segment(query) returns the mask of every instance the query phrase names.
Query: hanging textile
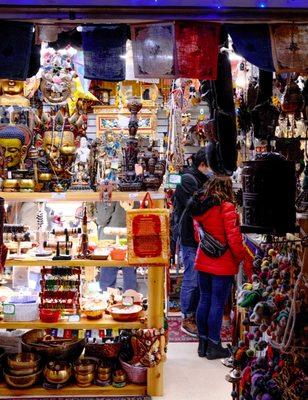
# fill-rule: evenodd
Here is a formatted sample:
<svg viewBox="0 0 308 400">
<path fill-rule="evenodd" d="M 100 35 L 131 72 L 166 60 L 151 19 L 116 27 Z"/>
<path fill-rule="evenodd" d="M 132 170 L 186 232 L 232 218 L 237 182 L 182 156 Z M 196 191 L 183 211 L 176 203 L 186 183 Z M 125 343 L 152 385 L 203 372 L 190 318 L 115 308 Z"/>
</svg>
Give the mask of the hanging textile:
<svg viewBox="0 0 308 400">
<path fill-rule="evenodd" d="M 131 31 L 134 63 L 135 77 L 138 78 L 172 78 L 176 77 L 176 66 L 175 43 L 175 34 L 174 23 L 161 23 L 159 24 L 140 24 L 131 26 Z"/>
<path fill-rule="evenodd" d="M 59 33 L 57 38 L 56 41 L 49 43 L 49 47 L 51 47 L 55 49 L 56 50 L 64 49 L 68 46 L 70 46 L 78 50 L 82 50 L 82 37 L 81 32 L 78 31 L 77 28 L 71 29 L 67 31 L 63 29 L 68 29 L 66 28 L 59 29 Z"/>
<path fill-rule="evenodd" d="M 220 26 L 221 25 L 201 22 L 187 22 L 183 21 L 175 23 L 177 60 L 178 62 L 178 77 L 194 78 L 202 80 L 215 80 L 217 77 L 217 69 L 220 31 Z"/>
<path fill-rule="evenodd" d="M 269 27 L 267 24 L 256 24 L 252 25 L 244 24 L 228 24 L 227 27 L 229 33 L 232 39 L 235 52 L 240 55 L 252 64 L 266 71 L 273 71 L 275 70 L 272 57 L 271 43 Z"/>
<path fill-rule="evenodd" d="M 290 25 L 282 24 L 274 24 L 270 26 L 271 40 L 273 59 L 276 72 L 280 73 L 287 72 L 299 72 L 307 74 L 308 70 L 308 24 L 288 24 Z"/>
<path fill-rule="evenodd" d="M 84 27 L 82 31 L 82 42 L 84 53 L 85 75 L 85 79 L 91 79 L 109 81 L 121 81 L 125 80 L 125 64 L 126 42 L 128 38 L 129 31 L 127 25 L 121 24 L 123 25 L 103 25 L 92 27 Z"/>
<path fill-rule="evenodd" d="M 28 75 L 34 30 L 34 26 L 30 23 L 12 22 L 0 22 L 0 79 L 22 80 L 25 81 Z"/>
<path fill-rule="evenodd" d="M 73 57 L 73 61 L 74 69 L 78 75 L 79 78 L 83 88 L 85 92 L 89 91 L 91 80 L 87 79 L 84 78 L 84 55 L 82 51 L 77 51 L 77 52 Z"/>
<path fill-rule="evenodd" d="M 27 75 L 27 78 L 30 78 L 36 75 L 38 72 L 40 68 L 41 54 L 41 45 L 39 45 L 35 44 L 35 39 L 33 38 L 32 46 L 31 50 L 31 54 L 29 63 L 29 67 Z"/>
</svg>

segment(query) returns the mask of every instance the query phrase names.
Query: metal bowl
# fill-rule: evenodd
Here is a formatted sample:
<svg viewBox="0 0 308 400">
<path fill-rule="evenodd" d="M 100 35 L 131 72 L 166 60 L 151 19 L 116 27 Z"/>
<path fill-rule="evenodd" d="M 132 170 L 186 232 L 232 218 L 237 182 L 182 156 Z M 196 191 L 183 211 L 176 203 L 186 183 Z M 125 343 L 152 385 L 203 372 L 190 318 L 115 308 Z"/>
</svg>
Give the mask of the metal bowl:
<svg viewBox="0 0 308 400">
<path fill-rule="evenodd" d="M 89 372 L 91 373 L 81 374 L 75 373 L 75 378 L 78 386 L 84 387 L 89 386 L 91 385 L 94 379 L 95 375 L 95 373 L 93 372 Z"/>
<path fill-rule="evenodd" d="M 37 368 L 39 366 L 41 359 L 40 355 L 34 353 L 30 353 L 24 352 L 22 353 L 18 353 L 10 354 L 7 356 L 7 360 L 8 366 L 11 370 L 16 371 L 25 371 Z M 36 372 L 37 371 L 33 371 L 32 373 Z"/>
<path fill-rule="evenodd" d="M 72 374 L 72 368 L 70 364 L 66 362 L 62 361 L 50 361 L 46 366 L 44 369 L 44 375 L 47 381 L 51 383 L 58 384 L 63 384 L 65 383 L 71 378 Z"/>
<path fill-rule="evenodd" d="M 85 339 L 72 338 L 72 340 L 68 342 L 59 343 L 59 345 L 48 346 L 43 342 L 38 342 L 45 337 L 45 330 L 41 329 L 34 329 L 22 335 L 22 347 L 23 351 L 37 353 L 44 359 L 51 360 L 73 361 L 79 358 L 85 346 Z"/>
<path fill-rule="evenodd" d="M 142 306 L 134 304 L 132 307 L 127 307 L 119 303 L 120 304 L 115 304 L 109 307 L 108 306 L 108 311 L 114 320 L 124 322 L 134 321 L 138 320 L 139 317 L 143 309 Z"/>
<path fill-rule="evenodd" d="M 33 374 L 25 376 L 18 376 L 12 375 L 7 372 L 4 372 L 5 380 L 8 385 L 12 387 L 17 389 L 28 388 L 35 385 L 35 384 L 39 382 L 41 376 L 42 370 L 41 370 Z"/>
<path fill-rule="evenodd" d="M 79 359 L 74 362 L 74 371 L 79 374 L 86 374 L 94 372 L 96 368 L 96 361 L 90 358 L 82 358 L 84 359 Z"/>
</svg>

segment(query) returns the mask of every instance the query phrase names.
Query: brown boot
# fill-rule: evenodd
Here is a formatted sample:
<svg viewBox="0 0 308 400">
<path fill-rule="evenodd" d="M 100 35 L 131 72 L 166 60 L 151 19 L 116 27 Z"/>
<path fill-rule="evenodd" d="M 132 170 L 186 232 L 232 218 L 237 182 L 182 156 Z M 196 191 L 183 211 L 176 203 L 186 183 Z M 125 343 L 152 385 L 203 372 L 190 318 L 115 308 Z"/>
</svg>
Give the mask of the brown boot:
<svg viewBox="0 0 308 400">
<path fill-rule="evenodd" d="M 195 318 L 194 317 L 190 317 L 182 319 L 181 330 L 182 331 L 186 334 L 193 337 L 197 337 L 198 335 L 197 324 L 196 326 Z"/>
</svg>

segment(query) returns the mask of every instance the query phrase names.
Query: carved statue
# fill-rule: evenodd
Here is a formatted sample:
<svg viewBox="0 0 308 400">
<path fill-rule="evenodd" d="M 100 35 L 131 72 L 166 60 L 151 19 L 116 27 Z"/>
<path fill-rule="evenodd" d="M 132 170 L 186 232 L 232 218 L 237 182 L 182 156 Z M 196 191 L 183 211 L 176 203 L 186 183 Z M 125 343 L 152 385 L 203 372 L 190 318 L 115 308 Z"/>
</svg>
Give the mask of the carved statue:
<svg viewBox="0 0 308 400">
<path fill-rule="evenodd" d="M 16 105 L 24 107 L 30 107 L 30 101 L 24 97 L 24 81 L 20 81 L 5 79 L 0 80 L 0 85 L 2 93 L 0 97 L 0 106 L 12 106 Z"/>
</svg>

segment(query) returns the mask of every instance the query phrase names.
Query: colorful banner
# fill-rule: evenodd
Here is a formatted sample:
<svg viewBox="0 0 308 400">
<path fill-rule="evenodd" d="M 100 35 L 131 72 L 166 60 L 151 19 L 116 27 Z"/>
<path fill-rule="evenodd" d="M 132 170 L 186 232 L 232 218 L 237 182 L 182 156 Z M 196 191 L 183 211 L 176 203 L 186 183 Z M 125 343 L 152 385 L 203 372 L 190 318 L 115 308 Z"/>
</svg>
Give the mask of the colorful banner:
<svg viewBox="0 0 308 400">
<path fill-rule="evenodd" d="M 85 75 L 85 79 L 92 79 L 116 82 L 125 80 L 125 65 L 126 43 L 129 31 L 128 26 L 123 24 L 124 25 L 104 25 L 83 27 L 82 34 L 82 41 L 84 53 Z"/>
<path fill-rule="evenodd" d="M 131 26 L 131 32 L 133 51 L 135 78 L 176 78 L 176 72 L 175 37 L 174 27 L 174 23 L 162 23 L 158 24 L 140 24 Z"/>
<path fill-rule="evenodd" d="M 218 52 L 219 48 L 220 24 L 215 24 L 200 22 L 175 22 L 176 41 L 176 45 L 178 68 L 177 74 L 179 77 L 194 78 L 202 80 L 215 80 L 217 76 Z"/>
<path fill-rule="evenodd" d="M 252 25 L 246 24 L 228 24 L 227 27 L 229 33 L 232 39 L 235 52 L 240 55 L 252 64 L 266 71 L 273 71 L 275 70 L 272 57 L 271 40 L 269 26 L 266 24 L 256 24 Z"/>
<path fill-rule="evenodd" d="M 299 72 L 307 74 L 308 70 L 308 24 L 294 24 L 290 25 L 282 24 L 272 24 L 270 27 L 272 49 L 273 61 L 276 72 L 280 73 L 291 72 Z"/>
</svg>

